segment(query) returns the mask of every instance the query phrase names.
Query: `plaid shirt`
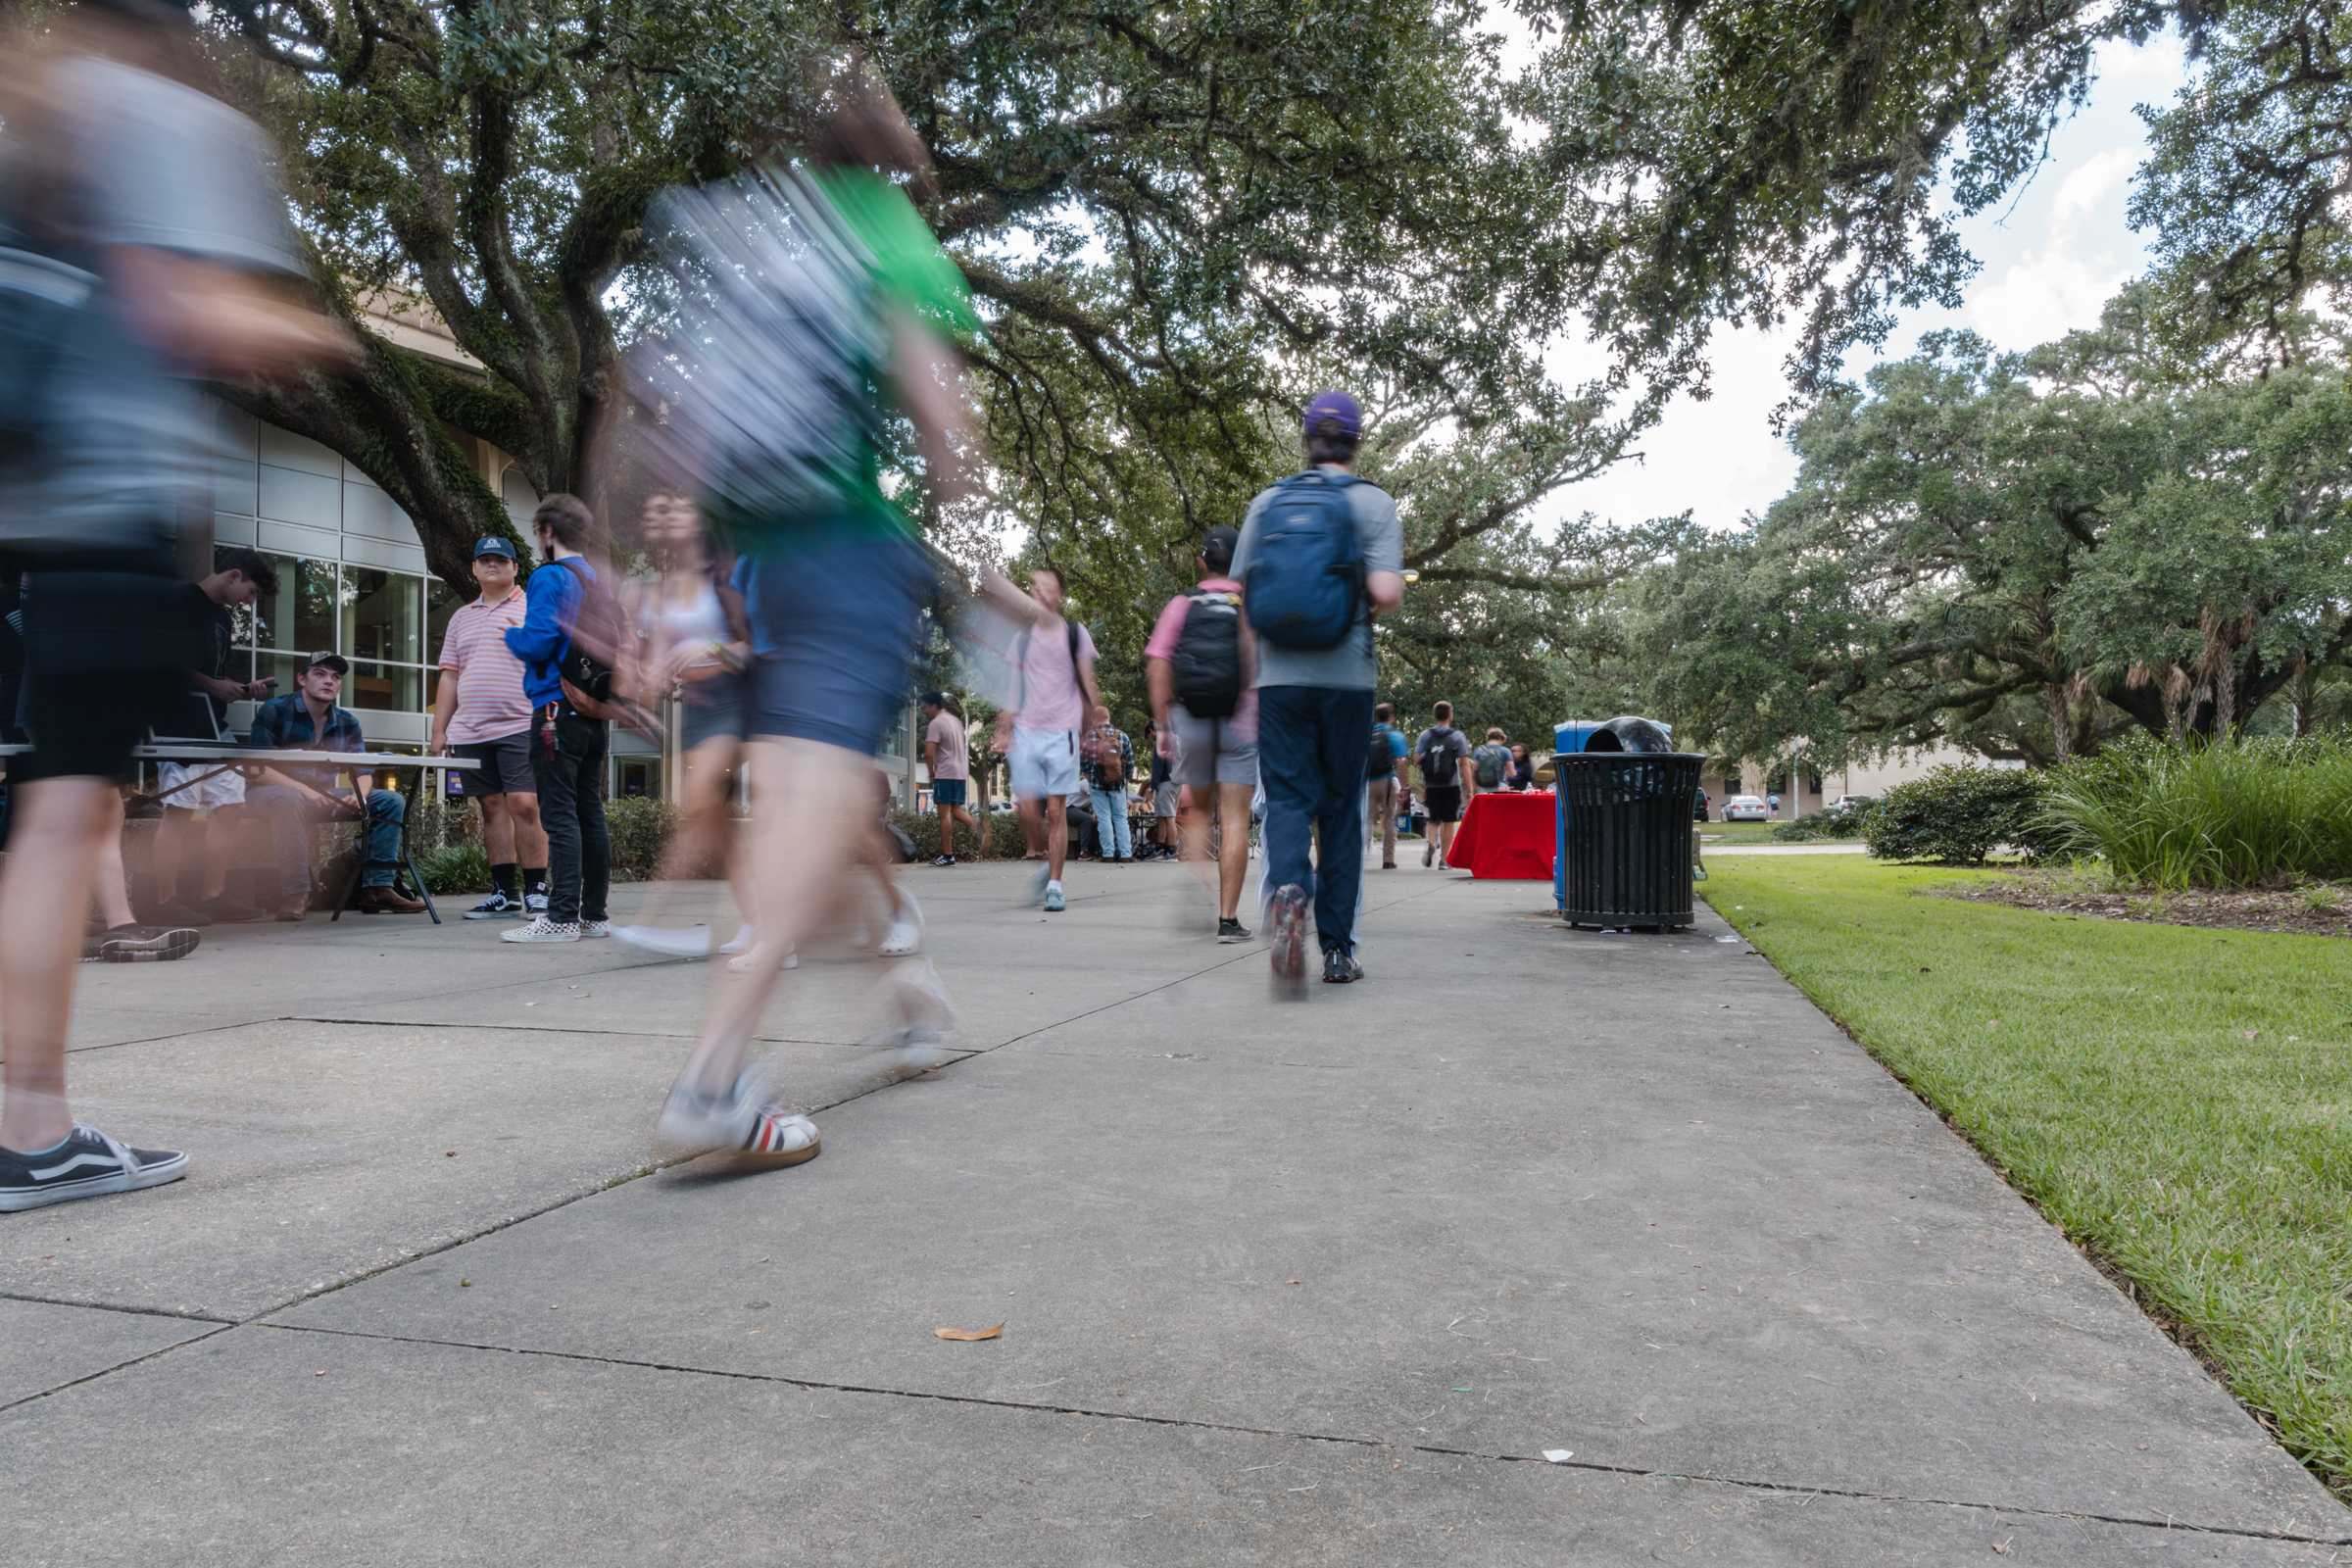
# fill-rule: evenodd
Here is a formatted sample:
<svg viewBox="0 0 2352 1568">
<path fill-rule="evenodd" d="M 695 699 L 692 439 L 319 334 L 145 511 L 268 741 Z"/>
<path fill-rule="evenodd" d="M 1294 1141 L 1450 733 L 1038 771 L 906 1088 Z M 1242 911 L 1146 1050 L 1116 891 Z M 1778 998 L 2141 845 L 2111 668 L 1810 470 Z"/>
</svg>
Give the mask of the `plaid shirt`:
<svg viewBox="0 0 2352 1568">
<path fill-rule="evenodd" d="M 301 694 L 291 693 L 269 700 L 255 710 L 248 743 L 256 749 L 308 749 L 331 753 L 350 753 L 366 751 L 366 743 L 359 721 L 350 710 L 337 706 L 329 710 L 322 735 L 316 730 Z M 279 769 L 321 788 L 331 787 L 336 769 L 292 767 Z"/>
</svg>

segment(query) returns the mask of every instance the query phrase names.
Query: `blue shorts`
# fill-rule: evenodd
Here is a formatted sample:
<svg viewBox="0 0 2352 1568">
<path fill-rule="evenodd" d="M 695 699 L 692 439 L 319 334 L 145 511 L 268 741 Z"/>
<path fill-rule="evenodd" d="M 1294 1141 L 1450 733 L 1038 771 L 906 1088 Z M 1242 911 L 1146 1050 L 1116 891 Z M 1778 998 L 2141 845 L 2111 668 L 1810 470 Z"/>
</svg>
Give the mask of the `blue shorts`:
<svg viewBox="0 0 2352 1568">
<path fill-rule="evenodd" d="M 747 729 L 753 738 L 808 738 L 872 757 L 904 714 L 923 611 L 935 586 L 929 561 L 914 540 L 894 534 L 823 532 L 808 539 L 781 538 L 752 567 L 746 606 L 758 654 Z"/>
<path fill-rule="evenodd" d="M 933 779 L 931 786 L 934 804 L 938 806 L 964 806 L 967 796 L 967 779 Z"/>
</svg>

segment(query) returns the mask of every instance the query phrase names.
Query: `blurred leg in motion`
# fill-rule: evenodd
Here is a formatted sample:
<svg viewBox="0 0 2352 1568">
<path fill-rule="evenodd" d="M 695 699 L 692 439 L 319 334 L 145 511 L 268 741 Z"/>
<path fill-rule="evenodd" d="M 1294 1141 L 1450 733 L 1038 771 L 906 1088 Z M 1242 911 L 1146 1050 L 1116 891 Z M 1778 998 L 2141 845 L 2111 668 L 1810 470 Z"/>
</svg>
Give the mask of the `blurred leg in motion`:
<svg viewBox="0 0 2352 1568">
<path fill-rule="evenodd" d="M 9 853 L 0 861 L 0 1148 L 23 1152 L 47 1150 L 69 1136 L 73 1126 L 66 1090 L 66 1047 L 83 936 L 79 919 L 60 918 L 60 911 L 87 909 L 108 837 L 117 831 L 122 808 L 116 785 L 104 777 L 71 776 L 24 782 L 13 789 Z"/>
<path fill-rule="evenodd" d="M 870 766 L 857 752 L 811 740 L 792 738 L 755 742 L 750 749 L 754 784 L 766 808 L 756 816 L 747 859 L 760 944 L 715 984 L 698 1042 L 680 1082 L 710 1097 L 727 1094 L 743 1074 L 750 1042 L 790 954 L 832 901 L 858 844 L 839 832 L 840 824 L 865 809 Z"/>
</svg>

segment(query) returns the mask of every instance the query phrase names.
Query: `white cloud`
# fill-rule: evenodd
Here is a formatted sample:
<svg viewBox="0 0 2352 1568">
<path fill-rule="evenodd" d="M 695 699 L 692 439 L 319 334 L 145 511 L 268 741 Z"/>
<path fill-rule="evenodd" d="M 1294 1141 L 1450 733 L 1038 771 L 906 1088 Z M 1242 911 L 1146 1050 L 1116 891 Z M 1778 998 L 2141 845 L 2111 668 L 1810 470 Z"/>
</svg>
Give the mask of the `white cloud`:
<svg viewBox="0 0 2352 1568">
<path fill-rule="evenodd" d="M 2065 176 L 2058 188 L 2052 204 L 2052 219 L 2057 225 L 2066 226 L 2094 211 L 2119 192 L 2136 169 L 2145 151 L 2138 145 L 2110 147 L 2097 153 Z"/>
<path fill-rule="evenodd" d="M 2111 251 L 2090 259 L 2059 249 L 2034 251 L 1972 289 L 1962 315 L 1967 323 L 2003 349 L 2022 350 L 2052 341 L 2069 331 L 2095 325 L 2105 303 L 2133 275 L 2133 269 L 2120 264 Z"/>
</svg>

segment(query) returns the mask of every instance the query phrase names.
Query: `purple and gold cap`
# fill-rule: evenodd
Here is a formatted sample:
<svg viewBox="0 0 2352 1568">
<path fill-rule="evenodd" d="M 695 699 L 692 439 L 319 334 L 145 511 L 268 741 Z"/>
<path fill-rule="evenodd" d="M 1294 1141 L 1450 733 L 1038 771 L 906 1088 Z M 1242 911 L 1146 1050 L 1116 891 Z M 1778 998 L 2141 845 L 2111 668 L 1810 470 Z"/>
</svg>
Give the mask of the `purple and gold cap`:
<svg viewBox="0 0 2352 1568">
<path fill-rule="evenodd" d="M 1305 410 L 1303 428 L 1310 434 L 1319 422 L 1328 418 L 1336 423 L 1343 433 L 1352 438 L 1360 438 L 1362 417 L 1358 404 L 1348 393 L 1330 389 L 1315 396 Z"/>
</svg>

